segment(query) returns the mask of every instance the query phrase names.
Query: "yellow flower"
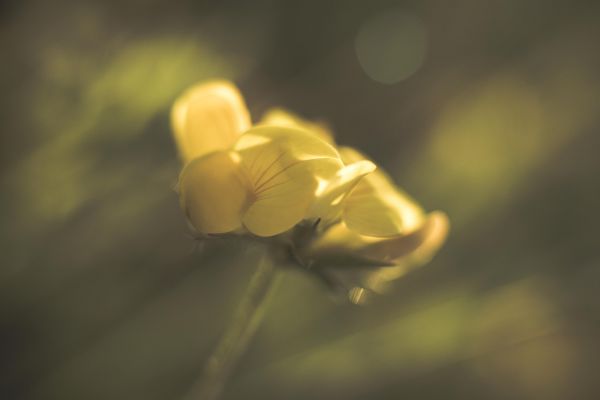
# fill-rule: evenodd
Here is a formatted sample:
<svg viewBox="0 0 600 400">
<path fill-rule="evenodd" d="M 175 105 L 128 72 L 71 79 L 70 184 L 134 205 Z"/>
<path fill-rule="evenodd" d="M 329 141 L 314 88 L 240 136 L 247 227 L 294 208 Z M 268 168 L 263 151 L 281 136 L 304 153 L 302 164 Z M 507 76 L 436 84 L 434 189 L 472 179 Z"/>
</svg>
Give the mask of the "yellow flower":
<svg viewBox="0 0 600 400">
<path fill-rule="evenodd" d="M 400 234 L 409 232 L 419 226 L 423 220 L 423 210 L 401 190 L 395 186 L 387 174 L 380 169 L 376 169 L 375 165 L 357 150 L 349 147 L 340 147 L 339 151 L 342 160 L 346 166 L 337 173 L 335 178 L 321 186 L 318 200 L 314 204 L 309 215 L 313 217 L 319 217 L 327 221 L 333 221 L 340 216 L 348 228 L 360 234 L 379 237 L 393 237 Z M 331 132 L 324 126 L 307 121 L 283 109 L 272 109 L 267 112 L 262 121 L 283 126 L 293 126 L 307 129 L 319 137 L 335 145 Z"/>
<path fill-rule="evenodd" d="M 275 241 L 287 261 L 299 263 L 334 286 L 349 290 L 353 301 L 360 302 L 367 291 L 381 291 L 386 283 L 432 257 L 445 240 L 449 226 L 447 215 L 438 211 L 426 214 L 419 205 L 393 184 L 391 179 L 358 151 L 348 147 L 337 148 L 330 131 L 323 125 L 307 121 L 282 109 L 271 109 L 257 126 L 253 126 L 243 98 L 235 86 L 227 81 L 213 81 L 195 86 L 186 92 L 175 102 L 171 114 L 173 133 L 184 165 L 178 184 L 181 206 L 194 229 L 204 235 L 249 233 L 261 237 L 268 237 L 290 232 Z"/>
<path fill-rule="evenodd" d="M 344 208 L 344 201 L 353 189 L 361 180 L 365 176 L 375 171 L 377 165 L 366 159 L 344 157 L 342 152 L 341 159 L 344 164 L 329 181 L 321 181 L 316 194 L 316 198 L 306 217 L 315 220 L 320 220 L 321 226 L 328 226 L 340 217 Z M 335 146 L 332 133 L 325 125 L 308 121 L 286 110 L 279 108 L 272 108 L 262 118 L 261 123 L 286 127 L 294 127 L 302 129 Z"/>
<path fill-rule="evenodd" d="M 310 207 L 315 200 L 319 182 L 333 176 L 342 165 L 336 150 L 326 143 L 309 134 L 295 128 L 258 126 L 250 129 L 241 136 L 231 149 L 213 152 L 195 159 L 186 165 L 180 176 L 179 183 L 181 204 L 193 226 L 201 233 L 214 234 L 238 231 L 244 228 L 257 236 L 272 236 L 288 230 L 304 219 Z"/>
<path fill-rule="evenodd" d="M 181 205 L 194 228 L 201 234 L 217 234 L 248 231 L 258 236 L 273 236 L 291 229 L 303 219 L 324 217 L 331 214 L 325 204 L 336 199 L 331 195 L 344 196 L 361 176 L 374 169 L 373 163 L 362 161 L 349 169 L 345 168 L 338 151 L 319 136 L 301 127 L 282 124 L 259 125 L 251 128 L 249 114 L 241 95 L 231 83 L 217 81 L 195 86 L 174 103 L 172 114 L 173 132 L 183 160 L 187 163 L 180 176 L 178 185 Z"/>
</svg>

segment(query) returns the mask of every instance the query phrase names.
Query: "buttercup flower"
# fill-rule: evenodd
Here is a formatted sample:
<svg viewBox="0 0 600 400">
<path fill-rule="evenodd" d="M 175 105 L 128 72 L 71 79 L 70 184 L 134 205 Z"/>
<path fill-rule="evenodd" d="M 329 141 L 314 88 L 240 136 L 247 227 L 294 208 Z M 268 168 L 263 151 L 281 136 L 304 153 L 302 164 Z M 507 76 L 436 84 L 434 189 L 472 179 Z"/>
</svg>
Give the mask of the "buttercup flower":
<svg viewBox="0 0 600 400">
<path fill-rule="evenodd" d="M 174 136 L 184 165 L 178 184 L 181 206 L 194 229 L 201 235 L 236 234 L 273 238 L 272 242 L 282 249 L 285 261 L 304 267 L 332 286 L 350 291 L 353 301 L 360 302 L 365 291 L 382 291 L 387 282 L 399 276 L 410 268 L 428 261 L 445 240 L 449 225 L 446 215 L 439 211 L 427 214 L 411 199 L 393 184 L 390 178 L 357 150 L 346 147 L 337 148 L 331 133 L 324 125 L 307 121 L 282 109 L 269 110 L 257 125 L 253 126 L 243 98 L 235 86 L 227 81 L 213 81 L 192 87 L 175 102 L 171 115 Z"/>
<path fill-rule="evenodd" d="M 274 109 L 266 113 L 257 125 L 253 125 L 243 98 L 235 85 L 225 81 L 214 81 L 194 86 L 177 99 L 170 113 L 173 133 L 184 166 L 177 185 L 182 209 L 195 233 L 205 238 L 227 234 L 240 236 L 264 243 L 264 256 L 257 265 L 239 309 L 208 360 L 201 378 L 192 390 L 197 398 L 216 398 L 256 329 L 279 267 L 289 266 L 302 269 L 323 282 L 335 293 L 341 293 L 355 304 L 363 303 L 370 293 L 383 292 L 390 282 L 412 268 L 428 261 L 444 242 L 449 226 L 447 215 L 438 211 L 428 214 L 396 186 L 388 176 L 357 150 L 347 147 L 338 148 L 327 126 L 305 120 L 282 109 Z"/>
<path fill-rule="evenodd" d="M 322 193 L 348 192 L 362 174 L 368 173 L 375 168 L 371 162 L 359 161 L 348 169 L 335 148 L 317 135 L 301 127 L 276 124 L 266 124 L 250 127 L 249 114 L 238 90 L 231 83 L 217 81 L 195 86 L 176 101 L 172 111 L 172 125 L 181 156 L 186 163 L 179 179 L 179 188 L 181 205 L 193 227 L 201 234 L 218 234 L 247 231 L 255 235 L 264 237 L 273 236 L 289 230 L 305 218 L 318 218 L 330 212 L 321 205 L 329 198 Z"/>
</svg>

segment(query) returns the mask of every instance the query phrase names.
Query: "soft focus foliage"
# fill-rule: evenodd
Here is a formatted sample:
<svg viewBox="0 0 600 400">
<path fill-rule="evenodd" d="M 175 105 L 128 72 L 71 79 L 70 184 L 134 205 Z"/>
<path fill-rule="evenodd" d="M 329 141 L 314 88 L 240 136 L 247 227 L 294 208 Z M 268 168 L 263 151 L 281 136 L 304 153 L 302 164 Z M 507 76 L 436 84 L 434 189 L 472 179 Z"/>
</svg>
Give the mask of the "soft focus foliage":
<svg viewBox="0 0 600 400">
<path fill-rule="evenodd" d="M 31 0 L 0 3 L 0 68 L 2 128 L 0 298 L 0 399 L 124 399 L 162 400 L 178 398 L 190 386 L 237 302 L 258 258 L 256 249 L 233 238 L 193 246 L 174 191 L 182 165 L 168 132 L 171 106 L 194 83 L 220 77 L 237 82 L 256 124 L 269 117 L 289 122 L 316 121 L 324 138 L 335 132 L 335 142 L 361 150 L 427 210 L 444 209 L 452 223 L 452 235 L 427 267 L 406 272 L 401 265 L 371 270 L 402 277 L 385 296 L 374 296 L 362 307 L 336 303 L 310 275 L 289 270 L 275 294 L 266 320 L 223 399 L 241 399 L 594 399 L 600 391 L 597 375 L 600 260 L 597 241 L 600 104 L 599 7 L 592 1 L 427 1 L 254 2 Z M 360 272 L 351 278 L 386 283 L 375 274 Z M 274 105 L 297 113 L 268 114 Z"/>
</svg>

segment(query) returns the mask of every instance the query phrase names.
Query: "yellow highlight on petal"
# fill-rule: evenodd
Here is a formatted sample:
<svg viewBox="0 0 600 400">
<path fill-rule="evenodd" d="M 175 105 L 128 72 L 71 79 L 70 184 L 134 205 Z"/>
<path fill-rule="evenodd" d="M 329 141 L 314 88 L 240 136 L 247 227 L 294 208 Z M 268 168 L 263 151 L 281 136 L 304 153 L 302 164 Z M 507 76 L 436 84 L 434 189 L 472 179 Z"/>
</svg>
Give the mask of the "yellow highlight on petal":
<svg viewBox="0 0 600 400">
<path fill-rule="evenodd" d="M 306 217 L 307 211 L 315 198 L 315 192 L 318 185 L 317 177 L 322 171 L 335 169 L 339 167 L 335 159 L 325 158 L 312 159 L 292 163 L 286 166 L 279 165 L 273 168 L 269 175 L 255 192 L 256 199 L 244 216 L 243 221 L 245 227 L 253 233 L 259 236 L 272 236 L 290 229 Z"/>
<path fill-rule="evenodd" d="M 446 239 L 450 226 L 448 218 L 444 212 L 434 211 L 424 217 L 421 225 L 410 233 L 388 238 L 365 236 L 350 230 L 342 223 L 336 224 L 326 231 L 319 239 L 312 243 L 307 253 L 318 263 L 321 260 L 344 259 L 348 253 L 365 262 L 389 264 L 385 267 L 362 271 L 358 274 L 338 269 L 336 273 L 345 274 L 358 288 L 363 287 L 376 292 L 383 292 L 391 281 L 400 277 L 410 270 L 426 263 L 434 256 Z"/>
<path fill-rule="evenodd" d="M 342 166 L 338 153 L 332 146 L 317 137 L 297 128 L 278 126 L 259 126 L 249 130 L 239 139 L 234 148 L 240 156 L 242 169 L 252 189 L 253 201 L 243 218 L 244 227 L 258 236 L 273 236 L 289 229 L 306 217 L 309 207 L 314 202 L 319 182 L 330 179 Z"/>
<path fill-rule="evenodd" d="M 177 99 L 171 111 L 171 123 L 177 145 L 182 159 L 186 162 L 213 151 L 225 150 L 232 146 L 241 134 L 251 126 L 250 116 L 243 98 L 239 91 L 232 83 L 225 81 L 213 81 L 194 86 Z"/>
<path fill-rule="evenodd" d="M 412 199 L 393 184 L 391 179 L 382 171 L 378 169 L 361 180 L 346 199 L 343 211 L 343 220 L 349 228 L 363 235 L 381 237 L 389 237 L 407 233 L 417 228 L 423 220 L 423 211 Z M 348 148 L 341 148 L 340 152 L 345 162 L 356 162 L 360 160 L 366 160 L 364 156 L 354 149 Z"/>
<path fill-rule="evenodd" d="M 422 264 L 428 261 L 434 255 L 444 242 L 447 236 L 449 229 L 449 220 L 446 214 L 440 211 L 434 211 L 427 215 L 418 229 L 406 235 L 401 235 L 395 238 L 387 238 L 367 245 L 361 250 L 362 254 L 368 257 L 383 260 L 397 261 L 404 257 L 410 256 L 414 264 Z"/>
<path fill-rule="evenodd" d="M 375 164 L 367 160 L 361 160 L 340 169 L 333 178 L 328 181 L 320 181 L 316 193 L 317 198 L 308 214 L 307 218 L 320 218 L 326 222 L 332 221 L 340 216 L 342 209 L 345 205 L 344 201 L 354 188 L 364 176 L 373 172 L 376 168 Z"/>
<path fill-rule="evenodd" d="M 234 149 L 242 153 L 250 154 L 258 149 L 262 150 L 261 145 L 271 142 L 281 150 L 287 153 L 286 157 L 301 160 L 305 160 L 325 157 L 340 158 L 338 151 L 330 144 L 308 131 L 297 127 L 268 125 L 259 125 L 248 130 L 235 144 Z M 256 154 L 248 157 L 257 157 L 261 154 Z"/>
<path fill-rule="evenodd" d="M 181 174 L 179 180 L 180 202 L 190 222 L 202 234 L 216 234 L 234 231 L 242 226 L 242 216 L 252 197 L 248 183 L 240 169 L 239 159 L 235 153 L 220 151 L 196 159 L 187 164 Z"/>
</svg>

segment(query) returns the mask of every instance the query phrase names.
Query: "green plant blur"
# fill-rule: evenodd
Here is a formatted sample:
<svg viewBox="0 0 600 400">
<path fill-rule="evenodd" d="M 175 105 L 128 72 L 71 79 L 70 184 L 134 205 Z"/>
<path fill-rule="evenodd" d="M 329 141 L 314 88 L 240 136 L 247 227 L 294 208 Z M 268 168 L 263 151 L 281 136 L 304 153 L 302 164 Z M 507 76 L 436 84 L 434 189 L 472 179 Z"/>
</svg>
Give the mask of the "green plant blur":
<svg viewBox="0 0 600 400">
<path fill-rule="evenodd" d="M 0 399 L 176 399 L 190 387 L 238 301 L 259 255 L 256 249 L 239 242 L 197 244 L 188 234 L 173 188 L 180 168 L 167 119 L 171 103 L 182 90 L 197 81 L 217 77 L 233 79 L 242 89 L 254 116 L 275 105 L 290 108 L 308 118 L 328 122 L 340 143 L 359 147 L 388 170 L 403 187 L 429 210 L 444 209 L 453 223 L 449 241 L 432 263 L 398 280 L 393 291 L 359 307 L 332 299 L 320 283 L 292 270 L 284 276 L 257 337 L 224 395 L 224 399 L 583 399 L 598 396 L 600 256 L 598 252 L 600 150 L 600 51 L 600 8 L 594 2 L 496 1 L 291 1 L 219 2 L 172 1 L 4 1 L 0 6 L 1 213 L 0 292 Z"/>
</svg>

